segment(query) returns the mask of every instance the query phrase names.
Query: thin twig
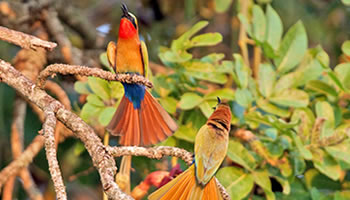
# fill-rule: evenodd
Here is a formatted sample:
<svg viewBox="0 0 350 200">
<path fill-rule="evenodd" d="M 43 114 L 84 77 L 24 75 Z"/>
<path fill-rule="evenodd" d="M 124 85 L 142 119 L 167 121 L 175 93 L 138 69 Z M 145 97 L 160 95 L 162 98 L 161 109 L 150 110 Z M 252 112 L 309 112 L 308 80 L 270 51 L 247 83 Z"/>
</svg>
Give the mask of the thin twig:
<svg viewBox="0 0 350 200">
<path fill-rule="evenodd" d="M 248 51 L 247 42 L 247 34 L 244 26 L 242 22 L 240 26 L 239 38 L 238 43 L 241 49 L 243 58 L 244 61 L 247 66 L 250 66 Z M 248 11 L 248 9 L 249 1 L 245 0 L 240 0 L 241 8 L 241 13 L 245 16 L 247 17 Z"/>
<path fill-rule="evenodd" d="M 92 76 L 99 77 L 106 80 L 113 81 L 118 81 L 127 83 L 131 83 L 142 84 L 152 89 L 153 85 L 149 80 L 142 76 L 134 74 L 114 74 L 110 72 L 101 69 L 95 68 L 91 68 L 84 66 L 73 65 L 59 64 L 52 64 L 45 68 L 40 74 L 37 81 L 37 85 L 42 88 L 45 84 L 47 77 L 52 76 L 57 73 L 59 73 L 65 75 L 72 74 L 77 75 L 88 76 Z"/>
<path fill-rule="evenodd" d="M 44 49 L 50 50 L 54 49 L 57 45 L 56 43 L 45 41 L 31 35 L 30 35 L 20 32 L 8 29 L 8 28 L 0 26 L 0 40 L 4 40 L 8 42 L 12 43 L 26 49 L 32 49 L 36 50 L 38 46 L 39 47 L 46 48 Z"/>
<path fill-rule="evenodd" d="M 254 57 L 253 74 L 255 79 L 257 80 L 259 77 L 259 68 L 261 61 L 261 48 L 258 46 L 254 46 Z"/>
<path fill-rule="evenodd" d="M 56 120 L 57 122 L 55 115 L 53 111 L 54 109 L 54 104 L 51 104 L 50 106 L 46 108 L 44 112 L 46 117 L 45 121 L 43 125 L 43 129 L 45 140 L 45 145 L 46 155 L 48 162 L 49 166 L 49 170 L 54 184 L 57 199 L 62 200 L 66 200 L 67 196 L 61 173 L 57 159 L 57 154 L 55 144 L 54 131 L 56 124 Z"/>
<path fill-rule="evenodd" d="M 153 159 L 160 159 L 164 157 L 165 156 L 174 156 L 180 158 L 186 162 L 186 164 L 190 165 L 193 161 L 193 154 L 183 149 L 175 147 L 161 146 L 149 148 L 133 146 L 122 146 L 120 147 L 107 147 L 107 151 L 112 155 L 115 157 L 128 156 L 132 155 L 133 156 L 144 156 Z"/>
<path fill-rule="evenodd" d="M 23 152 L 17 159 L 13 161 L 0 171 L 0 190 L 3 185 L 8 179 L 8 178 L 17 173 L 21 169 L 28 166 L 32 161 L 33 159 L 38 153 L 42 148 L 44 144 L 44 138 L 40 135 L 39 135 L 34 138 L 32 142 Z"/>
</svg>

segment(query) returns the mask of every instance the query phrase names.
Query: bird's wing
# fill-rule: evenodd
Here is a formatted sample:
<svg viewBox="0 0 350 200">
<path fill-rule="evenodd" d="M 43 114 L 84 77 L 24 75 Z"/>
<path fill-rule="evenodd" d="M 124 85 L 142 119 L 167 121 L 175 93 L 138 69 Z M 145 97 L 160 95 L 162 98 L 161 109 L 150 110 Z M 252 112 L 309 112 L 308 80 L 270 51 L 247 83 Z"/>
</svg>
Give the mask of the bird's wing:
<svg viewBox="0 0 350 200">
<path fill-rule="evenodd" d="M 143 66 L 144 76 L 147 77 L 148 75 L 148 70 L 149 62 L 147 47 L 144 41 L 141 41 L 140 49 L 141 55 Z"/>
<path fill-rule="evenodd" d="M 204 185 L 209 182 L 211 178 L 212 178 L 222 162 L 223 158 L 225 157 L 227 146 L 226 141 L 218 139 L 215 135 L 216 135 L 215 130 L 208 126 L 204 124 L 197 134 L 195 144 L 195 152 L 196 174 L 197 180 Z"/>
<path fill-rule="evenodd" d="M 110 42 L 109 43 L 107 49 L 107 57 L 110 64 L 114 71 L 116 72 L 116 64 L 117 50 L 116 43 L 112 41 Z"/>
</svg>

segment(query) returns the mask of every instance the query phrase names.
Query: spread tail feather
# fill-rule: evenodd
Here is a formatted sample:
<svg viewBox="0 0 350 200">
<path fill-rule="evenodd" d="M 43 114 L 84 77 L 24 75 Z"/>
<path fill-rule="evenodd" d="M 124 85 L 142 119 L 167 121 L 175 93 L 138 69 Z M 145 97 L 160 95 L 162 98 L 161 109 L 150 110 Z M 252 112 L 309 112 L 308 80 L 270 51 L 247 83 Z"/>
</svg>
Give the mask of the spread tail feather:
<svg viewBox="0 0 350 200">
<path fill-rule="evenodd" d="M 148 196 L 148 200 L 223 200 L 218 187 L 214 178 L 211 179 L 208 184 L 203 187 L 196 182 L 195 173 L 195 168 L 192 164 L 186 171 L 179 175 L 177 177 Z"/>
<path fill-rule="evenodd" d="M 151 94 L 146 90 L 144 98 L 141 102 L 140 109 L 134 108 L 133 104 L 125 95 L 122 99 L 119 105 L 117 110 L 108 126 L 107 125 L 107 130 L 113 135 L 117 135 L 121 136 L 120 144 L 124 146 L 146 146 L 158 143 L 158 142 L 162 141 L 173 134 L 177 127 L 176 123 L 154 98 L 153 98 Z"/>
<path fill-rule="evenodd" d="M 120 169 L 116 176 L 116 182 L 122 191 L 126 193 L 126 194 L 130 194 L 130 176 L 131 162 L 132 156 L 123 156 L 120 166 Z"/>
</svg>

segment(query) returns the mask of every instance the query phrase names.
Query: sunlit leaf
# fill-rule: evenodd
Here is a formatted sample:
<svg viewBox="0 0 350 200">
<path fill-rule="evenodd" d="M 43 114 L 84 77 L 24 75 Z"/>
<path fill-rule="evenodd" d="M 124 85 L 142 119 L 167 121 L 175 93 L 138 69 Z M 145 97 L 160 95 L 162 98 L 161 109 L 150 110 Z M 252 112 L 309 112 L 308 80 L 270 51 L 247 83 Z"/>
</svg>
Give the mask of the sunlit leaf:
<svg viewBox="0 0 350 200">
<path fill-rule="evenodd" d="M 88 77 L 88 82 L 89 86 L 94 93 L 94 94 L 98 95 L 101 99 L 106 100 L 108 100 L 110 97 L 110 92 L 108 84 L 109 83 L 105 80 L 100 78 L 94 77 Z"/>
<path fill-rule="evenodd" d="M 209 118 L 211 114 L 212 114 L 214 110 L 213 107 L 215 107 L 217 103 L 217 101 L 210 100 L 208 101 L 204 101 L 200 104 L 199 105 L 200 110 L 201 110 L 205 117 L 206 116 L 208 118 Z"/>
<path fill-rule="evenodd" d="M 260 108 L 266 112 L 277 115 L 281 117 L 289 117 L 290 115 L 290 110 L 281 108 L 271 103 L 267 100 L 261 98 L 257 100 L 257 104 L 259 108 Z"/>
<path fill-rule="evenodd" d="M 246 108 L 250 106 L 253 100 L 253 99 L 252 95 L 248 89 L 237 89 L 235 93 L 235 98 L 236 102 Z"/>
<path fill-rule="evenodd" d="M 350 55 L 350 40 L 348 40 L 343 43 L 341 48 L 344 54 L 349 55 Z"/>
<path fill-rule="evenodd" d="M 264 97 L 268 98 L 273 92 L 273 88 L 275 84 L 276 76 L 275 70 L 273 68 L 270 64 L 260 64 L 259 68 L 259 72 L 258 79 L 259 90 Z"/>
<path fill-rule="evenodd" d="M 322 81 L 318 80 L 313 80 L 309 82 L 308 83 L 306 86 L 307 89 L 310 89 L 317 92 L 328 96 L 337 97 L 338 93 L 337 92 L 333 87 Z"/>
<path fill-rule="evenodd" d="M 179 105 L 180 108 L 186 110 L 191 109 L 195 107 L 201 103 L 203 99 L 203 98 L 198 95 L 195 93 L 186 93 L 184 94 L 183 94 L 180 100 Z"/>
<path fill-rule="evenodd" d="M 267 5 L 266 16 L 267 23 L 266 38 L 267 43 L 271 45 L 271 47 L 275 50 L 277 50 L 280 44 L 281 39 L 283 32 L 283 25 L 281 20 L 279 16 L 275 10 L 269 5 Z"/>
<path fill-rule="evenodd" d="M 251 171 L 252 170 L 256 168 L 257 164 L 256 160 L 255 159 L 249 152 L 241 143 L 231 139 L 229 142 L 229 148 L 228 146 L 227 156 L 234 162 L 238 164 Z"/>
<path fill-rule="evenodd" d="M 245 65 L 242 56 L 238 54 L 234 54 L 233 56 L 235 60 L 234 71 L 235 69 L 236 76 L 238 80 L 238 83 L 239 87 L 244 89 L 245 88 L 248 86 L 248 82 L 250 73 L 250 69 Z"/>
<path fill-rule="evenodd" d="M 167 97 L 161 98 L 159 99 L 160 103 L 166 111 L 172 114 L 174 114 L 176 111 L 177 100 L 174 98 L 169 96 Z"/>
<path fill-rule="evenodd" d="M 116 110 L 116 108 L 114 107 L 107 107 L 103 108 L 99 115 L 98 119 L 99 123 L 103 126 L 107 126 L 108 124 L 111 120 Z"/>
<path fill-rule="evenodd" d="M 341 174 L 341 170 L 340 166 L 333 157 L 332 157 L 327 153 L 319 149 L 317 152 L 313 152 L 313 160 L 315 168 L 319 170 L 319 171 L 333 180 L 337 180 L 340 178 Z"/>
<path fill-rule="evenodd" d="M 228 88 L 224 88 L 222 89 L 218 89 L 204 96 L 205 99 L 216 100 L 218 96 L 220 99 L 229 100 L 234 100 L 234 91 L 232 89 Z"/>
<path fill-rule="evenodd" d="M 337 76 L 340 80 L 345 89 L 350 90 L 350 63 L 344 63 L 336 66 L 334 70 Z"/>
<path fill-rule="evenodd" d="M 104 107 L 105 105 L 101 99 L 96 95 L 94 94 L 90 94 L 89 96 L 88 94 L 87 101 L 88 103 L 98 107 Z"/>
<path fill-rule="evenodd" d="M 220 169 L 216 175 L 216 176 L 220 182 L 226 189 L 230 196 L 232 200 L 238 200 L 242 199 L 248 195 L 253 188 L 254 184 L 253 178 L 251 174 L 249 174 L 245 173 L 242 169 L 235 167 L 225 167 L 221 169 Z"/>
<path fill-rule="evenodd" d="M 321 137 L 325 137 L 330 136 L 333 134 L 333 130 L 335 126 L 335 121 L 334 112 L 332 107 L 328 102 L 324 101 L 319 101 L 318 103 L 317 101 L 315 108 L 317 116 L 317 117 L 326 119 L 322 126 L 321 131 Z"/>
<path fill-rule="evenodd" d="M 85 82 L 78 81 L 74 83 L 74 87 L 75 91 L 76 91 L 81 94 L 91 94 L 91 92 L 88 86 L 88 84 L 89 83 Z"/>
<path fill-rule="evenodd" d="M 190 47 L 208 46 L 216 45 L 222 41 L 222 35 L 219 33 L 207 33 L 203 34 L 193 37 L 190 42 Z"/>
<path fill-rule="evenodd" d="M 267 200 L 274 200 L 275 198 L 275 196 L 273 192 L 272 193 L 271 182 L 269 176 L 269 174 L 267 170 L 261 170 L 259 171 L 255 171 L 252 173 L 255 183 L 261 187 L 264 190 Z"/>
<path fill-rule="evenodd" d="M 217 0 L 213 1 L 215 2 L 215 8 L 216 12 L 221 13 L 226 12 L 227 10 L 230 6 L 232 2 L 232 0 Z"/>
<path fill-rule="evenodd" d="M 272 98 L 271 96 L 270 101 L 279 105 L 283 106 L 294 107 L 296 108 L 301 107 L 305 107 L 308 105 L 309 101 L 309 97 L 307 93 L 301 90 L 295 89 L 287 89 L 289 90 L 285 90 L 278 94 L 275 94 Z"/>
<path fill-rule="evenodd" d="M 180 126 L 176 132 L 174 133 L 174 137 L 193 143 L 195 139 L 196 135 L 197 132 L 194 129 L 191 123 L 188 123 L 190 124 Z"/>
<path fill-rule="evenodd" d="M 277 66 L 277 69 L 279 73 L 284 73 L 289 71 L 295 67 L 302 59 L 306 51 L 307 47 L 307 37 L 305 29 L 301 21 L 299 21 L 288 30 L 283 39 L 278 51 L 279 57 L 277 57 L 274 61 Z"/>
<path fill-rule="evenodd" d="M 257 5 L 253 5 L 252 12 L 252 20 L 253 34 L 254 38 L 260 42 L 264 42 L 265 38 L 266 26 L 266 19 L 263 11 L 261 7 Z"/>
</svg>

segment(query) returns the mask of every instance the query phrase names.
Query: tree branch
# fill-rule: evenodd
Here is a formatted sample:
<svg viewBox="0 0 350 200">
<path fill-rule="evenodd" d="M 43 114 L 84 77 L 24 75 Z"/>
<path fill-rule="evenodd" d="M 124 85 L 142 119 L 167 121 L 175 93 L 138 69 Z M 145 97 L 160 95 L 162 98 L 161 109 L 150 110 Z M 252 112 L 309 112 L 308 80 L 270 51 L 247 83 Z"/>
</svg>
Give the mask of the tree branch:
<svg viewBox="0 0 350 200">
<path fill-rule="evenodd" d="M 172 156 L 177 157 L 181 159 L 186 162 L 187 166 L 193 163 L 193 154 L 183 149 L 175 147 L 163 146 L 154 147 L 150 148 L 141 147 L 133 146 L 121 146 L 119 147 L 108 147 L 106 148 L 109 153 L 113 156 L 115 157 L 128 156 L 130 155 L 135 156 L 144 156 L 153 159 L 160 159 L 164 157 L 165 156 Z"/>
<path fill-rule="evenodd" d="M 54 104 L 50 104 L 45 110 L 46 119 L 43 125 L 43 129 L 45 140 L 45 145 L 46 155 L 48 162 L 49 166 L 49 170 L 54 184 L 57 200 L 65 200 L 67 199 L 67 195 L 65 189 L 59 166 L 57 159 L 57 155 L 55 141 L 54 132 L 56 125 L 56 120 L 57 122 L 55 115 L 53 111 Z"/>
<path fill-rule="evenodd" d="M 45 80 L 46 82 L 47 77 L 52 76 L 58 73 L 65 75 L 72 74 L 77 75 L 88 76 L 92 76 L 99 77 L 106 80 L 113 81 L 118 81 L 128 83 L 135 83 L 144 85 L 152 89 L 153 85 L 149 80 L 142 76 L 134 74 L 114 74 L 110 72 L 101 69 L 95 68 L 91 68 L 84 66 L 73 65 L 59 64 L 52 64 L 45 68 L 40 74 L 37 81 L 37 85 L 41 88 L 45 85 Z"/>
<path fill-rule="evenodd" d="M 26 49 L 31 49 L 36 50 L 38 46 L 39 47 L 50 50 L 54 49 L 57 45 L 56 43 L 45 41 L 33 36 L 20 32 L 8 29 L 8 28 L 0 26 L 0 39 L 14 44 Z"/>
<path fill-rule="evenodd" d="M 103 189 L 111 200 L 124 199 L 133 199 L 129 196 L 122 192 L 114 181 L 114 176 L 117 168 L 116 167 L 115 162 L 112 156 L 108 154 L 105 147 L 102 143 L 100 138 L 96 135 L 92 128 L 86 124 L 83 120 L 73 113 L 65 109 L 62 104 L 50 96 L 17 71 L 8 63 L 0 59 L 0 79 L 18 91 L 23 96 L 43 110 L 51 104 L 55 104 L 53 110 L 58 120 L 65 124 L 68 128 L 72 130 L 76 137 L 78 137 L 84 144 L 92 159 L 94 165 L 97 169 L 100 175 Z M 2 176 L 0 176 L 0 184 L 1 180 Z"/>
</svg>

